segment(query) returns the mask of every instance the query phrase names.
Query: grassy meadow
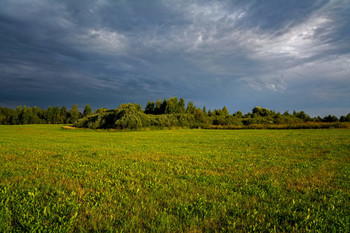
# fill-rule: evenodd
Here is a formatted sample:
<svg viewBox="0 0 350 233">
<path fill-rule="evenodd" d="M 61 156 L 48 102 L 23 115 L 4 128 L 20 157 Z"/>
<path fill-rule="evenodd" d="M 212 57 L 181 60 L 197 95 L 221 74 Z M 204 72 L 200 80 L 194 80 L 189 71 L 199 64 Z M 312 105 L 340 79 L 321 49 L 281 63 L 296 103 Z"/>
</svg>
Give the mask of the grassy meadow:
<svg viewBox="0 0 350 233">
<path fill-rule="evenodd" d="M 97 131 L 80 129 L 74 130 L 62 129 L 62 125 L 18 125 L 14 126 L 0 126 L 0 232 L 28 231 L 49 232 L 85 232 L 89 231 L 112 232 L 118 231 L 133 232 L 197 232 L 218 231 L 241 232 L 253 231 L 274 232 L 350 232 L 350 129 L 288 130 L 172 130 L 121 132 Z"/>
</svg>

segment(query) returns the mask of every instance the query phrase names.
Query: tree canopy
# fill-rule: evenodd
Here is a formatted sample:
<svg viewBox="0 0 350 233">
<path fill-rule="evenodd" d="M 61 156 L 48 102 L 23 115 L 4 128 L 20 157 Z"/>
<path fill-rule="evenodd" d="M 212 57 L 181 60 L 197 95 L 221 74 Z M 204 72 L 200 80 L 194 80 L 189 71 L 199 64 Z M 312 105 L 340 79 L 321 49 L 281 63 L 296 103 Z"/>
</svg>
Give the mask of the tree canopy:
<svg viewBox="0 0 350 233">
<path fill-rule="evenodd" d="M 328 115 L 324 117 L 311 117 L 303 111 L 298 112 L 294 110 L 291 115 L 287 110 L 282 114 L 266 108 L 257 106 L 253 108 L 251 112 L 244 114 L 240 111 L 237 111 L 231 115 L 225 105 L 220 109 L 208 109 L 204 106 L 201 108 L 196 107 L 192 101 L 188 102 L 187 107 L 183 98 L 172 97 L 168 99 L 153 101 L 149 100 L 144 109 L 137 103 L 132 104 L 128 103 L 119 105 L 119 107 L 114 109 L 100 108 L 93 111 L 89 104 L 86 104 L 83 113 L 80 113 L 77 105 L 73 105 L 68 112 L 66 107 L 50 106 L 45 109 L 41 109 L 37 107 L 19 106 L 15 109 L 0 107 L 0 124 L 73 124 L 78 127 L 97 128 L 131 129 L 150 128 L 178 127 L 193 128 L 208 128 L 212 126 L 219 127 L 233 126 L 242 127 L 254 125 L 289 125 L 305 123 L 339 123 L 350 122 L 350 113 L 339 118 L 333 115 Z"/>
</svg>

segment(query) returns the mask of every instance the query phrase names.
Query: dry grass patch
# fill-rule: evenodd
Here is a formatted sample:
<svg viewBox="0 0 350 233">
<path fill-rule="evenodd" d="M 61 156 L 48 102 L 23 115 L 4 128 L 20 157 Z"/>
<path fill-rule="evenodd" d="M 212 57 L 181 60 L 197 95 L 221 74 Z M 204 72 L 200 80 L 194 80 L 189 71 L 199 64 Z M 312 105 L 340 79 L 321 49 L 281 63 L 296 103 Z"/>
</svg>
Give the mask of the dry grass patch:
<svg viewBox="0 0 350 233">
<path fill-rule="evenodd" d="M 65 126 L 61 127 L 62 129 L 69 130 L 74 130 L 78 129 L 78 128 L 70 126 Z"/>
</svg>

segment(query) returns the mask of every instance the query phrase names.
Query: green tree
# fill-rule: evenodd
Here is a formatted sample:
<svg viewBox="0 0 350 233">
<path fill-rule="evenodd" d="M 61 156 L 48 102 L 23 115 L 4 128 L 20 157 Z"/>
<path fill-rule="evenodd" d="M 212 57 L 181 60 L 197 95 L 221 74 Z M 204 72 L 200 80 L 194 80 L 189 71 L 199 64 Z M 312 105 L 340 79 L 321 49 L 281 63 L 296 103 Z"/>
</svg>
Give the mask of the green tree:
<svg viewBox="0 0 350 233">
<path fill-rule="evenodd" d="M 196 121 L 198 125 L 197 125 L 198 127 L 202 126 L 206 126 L 210 124 L 211 123 L 209 119 L 206 115 L 200 108 L 194 107 L 194 116 Z"/>
<path fill-rule="evenodd" d="M 126 110 L 128 112 L 132 111 L 133 112 L 142 112 L 142 108 L 141 105 L 140 105 L 136 103 L 130 104 L 132 103 L 123 103 L 125 104 L 120 104 L 119 107 L 118 111 L 119 110 Z"/>
<path fill-rule="evenodd" d="M 53 110 L 51 106 L 49 106 L 46 110 L 44 114 L 46 121 L 46 123 L 51 124 L 53 123 L 54 116 L 53 114 Z"/>
<path fill-rule="evenodd" d="M 108 109 L 103 107 L 102 108 L 96 109 L 94 112 L 94 114 L 98 114 L 108 111 Z"/>
<path fill-rule="evenodd" d="M 52 108 L 53 122 L 55 124 L 61 123 L 60 122 L 60 113 L 61 111 L 59 107 L 57 106 L 56 106 Z"/>
<path fill-rule="evenodd" d="M 179 105 L 177 97 L 173 97 L 169 99 L 168 98 L 167 103 L 165 109 L 165 113 L 168 114 L 180 113 L 179 112 Z"/>
<path fill-rule="evenodd" d="M 155 105 L 154 101 L 150 102 L 149 100 L 145 108 L 145 113 L 148 114 L 154 114 L 155 110 Z"/>
<path fill-rule="evenodd" d="M 80 113 L 78 109 L 78 106 L 75 104 L 74 104 L 69 112 L 70 122 L 71 123 L 73 123 L 77 121 L 80 117 Z"/>
<path fill-rule="evenodd" d="M 295 114 L 293 112 L 293 115 L 303 120 L 307 121 L 311 120 L 311 117 L 307 115 L 304 111 L 301 111 Z"/>
<path fill-rule="evenodd" d="M 164 97 L 164 99 L 160 108 L 160 114 L 165 114 L 165 113 L 167 106 L 167 101 Z"/>
<path fill-rule="evenodd" d="M 224 106 L 220 113 L 220 115 L 225 116 L 229 115 L 229 111 L 227 110 L 226 106 Z"/>
<path fill-rule="evenodd" d="M 235 116 L 239 118 L 242 118 L 243 117 L 243 113 L 241 111 L 238 111 L 232 115 Z"/>
<path fill-rule="evenodd" d="M 221 110 L 214 109 L 214 110 L 212 114 L 212 115 L 216 116 L 220 116 L 221 114 Z"/>
<path fill-rule="evenodd" d="M 346 115 L 348 116 L 343 116 L 343 114 L 340 118 L 340 121 L 343 122 L 350 122 L 350 113 L 348 114 Z"/>
<path fill-rule="evenodd" d="M 329 116 L 325 116 L 323 119 L 323 122 L 337 122 L 338 120 L 338 118 L 336 116 L 332 115 L 327 115 Z"/>
<path fill-rule="evenodd" d="M 83 116 L 85 117 L 91 115 L 92 115 L 92 109 L 89 104 L 86 104 L 86 105 L 83 112 Z"/>
<path fill-rule="evenodd" d="M 33 115 L 33 124 L 37 124 L 42 123 L 43 113 L 43 111 L 41 109 L 36 106 L 35 105 L 32 109 Z"/>
<path fill-rule="evenodd" d="M 193 114 L 194 112 L 194 105 L 192 101 L 189 101 L 188 105 L 187 106 L 186 113 L 189 114 Z"/>
<path fill-rule="evenodd" d="M 264 117 L 273 115 L 271 111 L 266 108 L 264 108 L 256 106 L 256 107 L 253 108 L 252 112 L 254 117 L 258 117 L 259 116 Z"/>
<path fill-rule="evenodd" d="M 154 109 L 155 114 L 160 115 L 158 114 L 163 114 L 161 112 L 162 102 L 160 98 L 156 103 L 155 110 Z"/>
<path fill-rule="evenodd" d="M 185 113 L 186 109 L 185 111 L 185 102 L 183 98 L 180 98 L 179 103 L 179 113 L 182 113 L 180 114 Z"/>
<path fill-rule="evenodd" d="M 289 112 L 287 111 L 286 111 L 282 114 L 285 116 L 290 116 Z"/>
<path fill-rule="evenodd" d="M 67 123 L 67 118 L 68 116 L 67 117 L 67 113 L 68 115 L 67 110 L 65 106 L 62 106 L 60 113 L 60 123 Z"/>
<path fill-rule="evenodd" d="M 212 116 L 213 114 L 211 110 L 209 108 L 208 115 L 208 116 Z"/>
<path fill-rule="evenodd" d="M 20 116 L 21 116 L 20 118 L 21 124 L 32 124 L 33 122 L 33 115 L 32 108 L 25 106 L 23 106 L 22 111 Z"/>
<path fill-rule="evenodd" d="M 205 106 L 203 106 L 202 112 L 206 115 L 207 115 L 207 111 Z"/>
</svg>

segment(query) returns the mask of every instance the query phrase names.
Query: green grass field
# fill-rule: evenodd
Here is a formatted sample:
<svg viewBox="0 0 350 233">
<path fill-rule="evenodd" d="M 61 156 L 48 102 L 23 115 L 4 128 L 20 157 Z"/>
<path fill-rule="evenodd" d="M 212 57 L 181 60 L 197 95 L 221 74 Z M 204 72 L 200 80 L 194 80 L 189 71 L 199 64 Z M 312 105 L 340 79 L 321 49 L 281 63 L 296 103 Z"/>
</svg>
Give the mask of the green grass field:
<svg viewBox="0 0 350 233">
<path fill-rule="evenodd" d="M 350 129 L 292 130 L 178 130 L 123 132 L 80 130 L 63 130 L 61 125 L 24 125 L 18 126 L 0 126 L 0 232 L 31 231 L 74 232 L 94 231 L 107 232 L 123 231 L 130 232 L 181 232 L 224 231 L 305 232 L 309 231 L 330 232 L 350 232 Z"/>
</svg>

